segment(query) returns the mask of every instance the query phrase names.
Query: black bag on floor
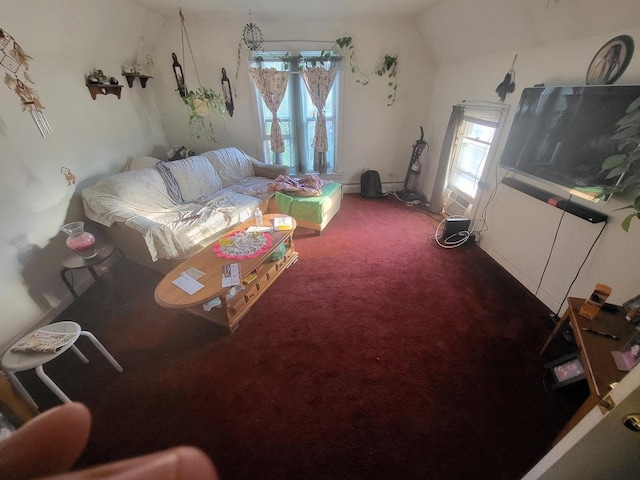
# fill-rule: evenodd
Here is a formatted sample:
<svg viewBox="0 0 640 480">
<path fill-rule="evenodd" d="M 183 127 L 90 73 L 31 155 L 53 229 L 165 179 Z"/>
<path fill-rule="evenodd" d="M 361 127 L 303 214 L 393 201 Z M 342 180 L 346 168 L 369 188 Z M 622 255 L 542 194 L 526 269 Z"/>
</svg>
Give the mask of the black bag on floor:
<svg viewBox="0 0 640 480">
<path fill-rule="evenodd" d="M 384 196 L 382 190 L 380 176 L 378 171 L 372 170 L 368 170 L 361 174 L 361 196 L 364 198 L 380 198 Z"/>
</svg>

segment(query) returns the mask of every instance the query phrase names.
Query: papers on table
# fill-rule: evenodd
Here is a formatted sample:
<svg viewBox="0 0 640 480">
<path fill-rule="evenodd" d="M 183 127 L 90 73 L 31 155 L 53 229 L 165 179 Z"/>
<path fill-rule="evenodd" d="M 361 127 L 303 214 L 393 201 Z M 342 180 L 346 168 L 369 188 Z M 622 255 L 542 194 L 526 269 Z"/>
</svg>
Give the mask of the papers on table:
<svg viewBox="0 0 640 480">
<path fill-rule="evenodd" d="M 273 219 L 273 223 L 274 229 L 279 230 L 291 230 L 293 227 L 293 222 L 292 217 L 288 216 L 284 216 L 286 217 L 276 217 Z"/>
<path fill-rule="evenodd" d="M 232 264 L 228 264 L 223 266 L 222 275 L 222 287 L 230 287 L 241 284 L 241 277 L 240 266 L 237 262 Z"/>
<path fill-rule="evenodd" d="M 246 231 L 251 233 L 254 232 L 271 232 L 273 231 L 273 227 L 267 226 L 257 227 L 259 226 L 251 226 L 246 229 Z"/>
<path fill-rule="evenodd" d="M 204 273 L 194 268 L 190 268 L 184 272 L 176 279 L 172 283 L 174 284 L 187 293 L 187 294 L 192 295 L 204 287 L 204 285 L 199 282 L 194 278 L 190 274 L 190 273 L 199 278 L 204 275 Z"/>
</svg>

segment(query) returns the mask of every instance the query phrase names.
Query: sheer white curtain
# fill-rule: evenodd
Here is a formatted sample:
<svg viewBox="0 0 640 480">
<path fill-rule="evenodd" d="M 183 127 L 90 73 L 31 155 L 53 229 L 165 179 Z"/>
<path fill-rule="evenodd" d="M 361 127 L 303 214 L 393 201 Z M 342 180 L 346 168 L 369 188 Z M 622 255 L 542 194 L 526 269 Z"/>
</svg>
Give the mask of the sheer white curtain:
<svg viewBox="0 0 640 480">
<path fill-rule="evenodd" d="M 286 91 L 288 82 L 288 73 L 276 70 L 275 68 L 259 68 L 251 67 L 249 72 L 267 107 L 273 116 L 270 137 L 270 142 L 271 150 L 275 153 L 281 153 L 285 151 L 285 146 L 277 113 Z"/>
</svg>

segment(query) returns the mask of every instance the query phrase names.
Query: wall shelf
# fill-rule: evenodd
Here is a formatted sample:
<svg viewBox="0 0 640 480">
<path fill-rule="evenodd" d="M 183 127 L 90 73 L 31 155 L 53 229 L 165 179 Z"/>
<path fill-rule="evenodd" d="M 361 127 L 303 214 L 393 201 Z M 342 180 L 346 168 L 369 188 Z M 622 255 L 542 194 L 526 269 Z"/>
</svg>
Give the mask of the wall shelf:
<svg viewBox="0 0 640 480">
<path fill-rule="evenodd" d="M 147 80 L 154 77 L 145 75 L 128 73 L 125 74 L 123 73 L 127 81 L 128 86 L 132 89 L 134 82 L 135 78 L 139 78 L 142 88 L 146 88 Z"/>
<path fill-rule="evenodd" d="M 90 92 L 91 96 L 94 100 L 96 99 L 98 94 L 105 95 L 111 94 L 116 95 L 120 100 L 121 96 L 121 91 L 123 87 L 122 85 L 102 84 L 97 84 L 87 83 L 86 85 Z"/>
</svg>

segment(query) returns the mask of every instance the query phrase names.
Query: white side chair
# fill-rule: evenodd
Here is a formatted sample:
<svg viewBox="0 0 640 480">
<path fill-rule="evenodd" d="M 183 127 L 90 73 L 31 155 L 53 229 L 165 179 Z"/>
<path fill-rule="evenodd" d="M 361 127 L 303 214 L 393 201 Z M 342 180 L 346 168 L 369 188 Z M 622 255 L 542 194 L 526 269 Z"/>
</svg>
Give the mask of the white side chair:
<svg viewBox="0 0 640 480">
<path fill-rule="evenodd" d="M 41 331 L 68 334 L 68 339 L 55 353 L 25 352 L 11 351 L 14 346 L 32 333 L 27 335 L 13 345 L 4 355 L 1 363 L 2 369 L 17 390 L 37 409 L 37 405 L 14 373 L 35 368 L 36 374 L 60 400 L 67 403 L 72 402 L 69 398 L 43 370 L 43 365 L 59 356 L 70 348 L 85 364 L 90 362 L 74 344 L 80 335 L 86 336 L 118 372 L 122 372 L 123 368 L 97 339 L 93 334 L 87 331 L 82 331 L 79 324 L 69 321 L 62 321 L 37 329 Z"/>
</svg>

